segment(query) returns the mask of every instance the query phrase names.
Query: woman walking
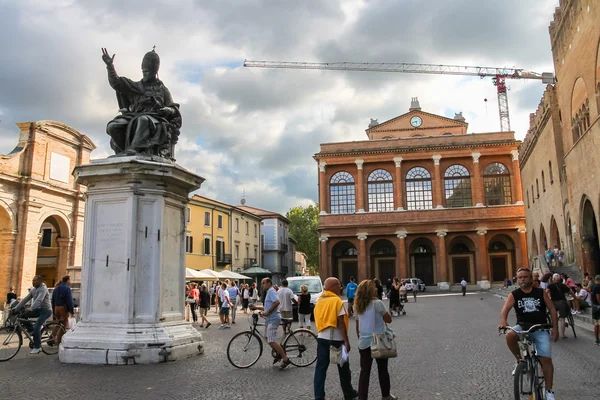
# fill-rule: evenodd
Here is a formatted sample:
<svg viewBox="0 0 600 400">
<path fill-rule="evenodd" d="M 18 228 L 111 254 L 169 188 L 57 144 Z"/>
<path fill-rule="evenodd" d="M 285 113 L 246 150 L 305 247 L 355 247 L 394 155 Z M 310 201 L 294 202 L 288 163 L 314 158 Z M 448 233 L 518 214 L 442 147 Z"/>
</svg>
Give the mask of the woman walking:
<svg viewBox="0 0 600 400">
<path fill-rule="evenodd" d="M 248 312 L 249 302 L 250 295 L 249 294 L 249 288 L 248 284 L 244 284 L 246 285 L 243 285 L 242 296 L 242 309 L 245 314 L 249 313 Z"/>
<path fill-rule="evenodd" d="M 197 323 L 198 319 L 196 311 L 199 304 L 199 300 L 200 300 L 199 296 L 200 294 L 196 283 L 191 283 L 190 286 L 191 289 L 188 295 L 188 303 L 189 303 L 193 321 L 193 323 Z"/>
<path fill-rule="evenodd" d="M 200 315 L 201 319 L 202 319 L 200 327 L 208 328 L 211 324 L 207 318 L 208 311 L 210 308 L 210 294 L 208 291 L 206 284 L 202 284 L 201 286 L 199 299 L 200 299 L 199 303 Z"/>
<path fill-rule="evenodd" d="M 308 291 L 308 285 L 301 285 L 301 293 L 298 297 L 298 319 L 300 328 L 304 328 L 311 329 L 311 319 L 310 321 L 311 313 L 310 304 L 311 296 Z"/>
<path fill-rule="evenodd" d="M 383 298 L 383 287 L 380 280 L 377 278 L 376 277 L 373 281 L 376 286 L 377 290 L 377 296 L 381 301 Z"/>
<path fill-rule="evenodd" d="M 377 288 L 373 280 L 364 280 L 358 286 L 355 298 L 356 324 L 356 330 L 359 341 L 358 345 L 359 349 L 361 370 L 360 371 L 358 390 L 358 399 L 368 399 L 369 381 L 373 359 L 371 356 L 371 347 L 372 337 L 374 333 L 384 333 L 386 328 L 385 323 L 391 323 L 392 319 L 390 314 L 386 309 L 383 303 L 378 297 Z M 378 358 L 376 361 L 378 369 L 379 382 L 383 400 L 398 398 L 390 394 L 390 378 L 388 370 L 388 359 Z"/>
<path fill-rule="evenodd" d="M 390 313 L 394 316 L 398 316 L 400 312 L 400 303 L 401 299 L 400 290 L 400 284 L 398 278 L 394 277 L 392 281 L 389 294 L 388 293 L 389 299 L 389 307 Z"/>
</svg>

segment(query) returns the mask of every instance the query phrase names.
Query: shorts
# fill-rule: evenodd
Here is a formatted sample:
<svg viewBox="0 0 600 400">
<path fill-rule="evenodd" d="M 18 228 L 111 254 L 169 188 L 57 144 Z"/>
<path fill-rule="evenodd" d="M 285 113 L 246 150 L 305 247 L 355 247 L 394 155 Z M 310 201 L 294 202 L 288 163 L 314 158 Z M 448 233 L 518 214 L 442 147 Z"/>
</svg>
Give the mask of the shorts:
<svg viewBox="0 0 600 400">
<path fill-rule="evenodd" d="M 600 326 L 600 306 L 594 305 L 592 305 L 592 318 L 594 321 L 594 325 L 596 326 Z"/>
<path fill-rule="evenodd" d="M 229 316 L 230 307 L 221 307 L 219 310 L 219 315 L 225 316 Z"/>
<path fill-rule="evenodd" d="M 531 333 L 530 335 L 535 344 L 536 352 L 537 356 L 551 358 L 550 337 L 549 332 L 542 330 Z M 512 328 L 517 331 L 522 332 L 523 330 L 518 324 Z"/>
<path fill-rule="evenodd" d="M 277 342 L 277 340 L 278 328 L 280 324 L 279 320 L 275 322 L 270 322 L 266 323 L 265 328 L 265 336 L 267 340 L 268 343 L 272 343 Z"/>
<path fill-rule="evenodd" d="M 311 314 L 303 314 L 299 313 L 298 316 L 299 324 L 301 328 L 307 327 L 308 328 L 312 327 L 311 326 Z"/>
<path fill-rule="evenodd" d="M 563 319 L 567 317 L 568 307 L 566 300 L 556 300 L 558 301 L 553 301 L 554 306 L 556 309 L 558 313 L 559 318 L 563 318 Z"/>
<path fill-rule="evenodd" d="M 289 319 L 289 320 L 293 319 L 293 312 L 291 311 L 280 311 L 281 319 Z"/>
<path fill-rule="evenodd" d="M 200 314 L 201 318 L 203 316 L 207 316 L 208 312 L 208 307 L 201 307 L 200 310 Z"/>
<path fill-rule="evenodd" d="M 353 306 L 354 304 L 354 298 L 348 298 L 348 304 L 349 306 Z"/>
</svg>

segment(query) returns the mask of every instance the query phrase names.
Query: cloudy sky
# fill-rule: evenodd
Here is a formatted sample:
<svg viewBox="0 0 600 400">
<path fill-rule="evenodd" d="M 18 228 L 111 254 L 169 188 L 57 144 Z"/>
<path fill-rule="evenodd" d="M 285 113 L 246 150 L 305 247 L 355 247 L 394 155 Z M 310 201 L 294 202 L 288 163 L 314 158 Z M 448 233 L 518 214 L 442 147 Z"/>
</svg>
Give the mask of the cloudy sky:
<svg viewBox="0 0 600 400">
<path fill-rule="evenodd" d="M 400 62 L 515 67 L 539 72 L 552 71 L 552 60 L 547 27 L 558 0 L 301 0 L 173 0 L 0 0 L 0 154 L 5 154 L 15 146 L 18 133 L 15 122 L 50 119 L 64 122 L 90 137 L 98 147 L 92 158 L 102 158 L 111 154 L 104 126 L 118 111 L 115 94 L 108 84 L 100 49 L 105 46 L 114 57 L 118 74 L 137 80 L 141 78 L 140 65 L 143 55 L 155 45 L 161 57 L 160 76 L 181 106 L 184 127 L 176 153 L 178 163 L 208 179 L 199 194 L 237 205 L 245 188 L 248 204 L 284 213 L 291 207 L 317 201 L 317 166 L 312 157 L 319 149 L 319 143 L 367 139 L 364 131 L 372 117 L 381 122 L 407 112 L 411 97 L 418 96 L 424 111 L 450 116 L 461 110 L 469 123 L 469 132 L 499 131 L 496 91 L 490 79 L 389 73 L 252 69 L 242 67 L 243 60 Z M 526 134 L 529 113 L 535 111 L 545 87 L 538 81 L 510 81 L 509 100 L 512 126 L 520 140 Z"/>
</svg>

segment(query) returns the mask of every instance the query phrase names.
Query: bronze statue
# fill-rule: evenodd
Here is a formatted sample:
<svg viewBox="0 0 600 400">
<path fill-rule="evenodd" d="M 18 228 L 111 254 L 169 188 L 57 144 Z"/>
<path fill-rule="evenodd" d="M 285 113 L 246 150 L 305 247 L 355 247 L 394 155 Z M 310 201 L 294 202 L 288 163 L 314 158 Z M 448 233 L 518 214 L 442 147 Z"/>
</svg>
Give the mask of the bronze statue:
<svg viewBox="0 0 600 400">
<path fill-rule="evenodd" d="M 110 144 L 116 156 L 129 156 L 138 154 L 158 156 L 174 160 L 174 146 L 177 141 L 182 122 L 178 104 L 174 103 L 169 91 L 163 83 L 158 78 L 160 59 L 154 49 L 145 54 L 141 65 L 143 77 L 141 81 L 135 82 L 127 78 L 118 76 L 113 63 L 115 55 L 111 57 L 104 47 L 102 58 L 107 67 L 109 84 L 116 91 L 120 114 L 107 124 L 107 132 L 111 138 Z"/>
</svg>

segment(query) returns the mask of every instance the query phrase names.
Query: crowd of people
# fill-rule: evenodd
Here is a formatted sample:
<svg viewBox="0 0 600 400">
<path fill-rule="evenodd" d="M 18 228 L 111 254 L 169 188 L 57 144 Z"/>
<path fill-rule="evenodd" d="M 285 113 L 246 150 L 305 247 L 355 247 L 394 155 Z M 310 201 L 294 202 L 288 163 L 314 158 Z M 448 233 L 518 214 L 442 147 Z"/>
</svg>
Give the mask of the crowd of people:
<svg viewBox="0 0 600 400">
<path fill-rule="evenodd" d="M 564 264 L 564 253 L 562 249 L 557 245 L 555 245 L 554 248 L 548 248 L 545 252 L 545 256 L 548 266 L 557 267 L 562 267 Z"/>
</svg>

